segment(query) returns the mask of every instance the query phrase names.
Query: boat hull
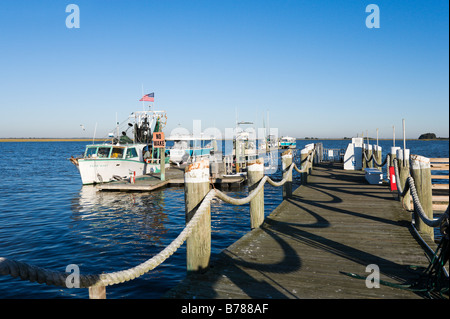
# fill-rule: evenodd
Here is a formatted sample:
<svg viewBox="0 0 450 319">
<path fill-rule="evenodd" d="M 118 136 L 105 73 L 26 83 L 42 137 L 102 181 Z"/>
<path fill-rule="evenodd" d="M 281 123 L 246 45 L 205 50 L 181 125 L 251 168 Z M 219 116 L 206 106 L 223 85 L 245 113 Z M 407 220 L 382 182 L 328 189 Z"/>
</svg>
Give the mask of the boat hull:
<svg viewBox="0 0 450 319">
<path fill-rule="evenodd" d="M 160 167 L 159 163 L 155 164 L 151 164 L 135 160 L 117 159 L 78 159 L 78 167 L 83 185 L 108 182 L 116 180 L 113 176 L 118 176 L 125 179 L 133 175 L 137 176 L 152 173 L 156 173 L 160 172 Z"/>
</svg>

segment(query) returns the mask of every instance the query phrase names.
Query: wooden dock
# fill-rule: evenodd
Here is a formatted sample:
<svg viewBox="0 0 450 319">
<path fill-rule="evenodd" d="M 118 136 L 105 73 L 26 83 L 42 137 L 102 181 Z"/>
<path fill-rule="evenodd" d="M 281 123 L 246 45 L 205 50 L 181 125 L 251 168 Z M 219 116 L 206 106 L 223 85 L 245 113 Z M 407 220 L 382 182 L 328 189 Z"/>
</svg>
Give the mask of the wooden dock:
<svg viewBox="0 0 450 319">
<path fill-rule="evenodd" d="M 370 185 L 365 181 L 363 171 L 346 171 L 334 164 L 315 166 L 306 184 L 293 191 L 292 197 L 282 202 L 266 219 L 262 226 L 251 231 L 211 260 L 210 268 L 204 274 L 189 274 L 181 283 L 166 294 L 164 298 L 236 298 L 240 299 L 253 298 L 293 299 L 364 298 L 400 299 L 425 298 L 420 293 L 382 285 L 378 288 L 367 288 L 365 280 L 350 277 L 341 272 L 348 272 L 366 276 L 372 272 L 366 272 L 367 265 L 378 265 L 380 272 L 380 279 L 395 284 L 413 283 L 417 278 L 417 271 L 408 270 L 408 265 L 429 266 L 422 243 L 415 235 L 411 225 L 411 214 L 402 209 L 395 193 L 391 193 L 386 185 Z M 433 249 L 437 246 L 431 241 L 427 243 Z"/>
<path fill-rule="evenodd" d="M 182 186 L 184 183 L 184 166 L 178 167 L 172 166 L 168 169 L 166 169 L 164 182 L 161 178 L 161 174 L 159 173 L 149 174 L 141 176 L 137 176 L 134 184 L 127 180 L 120 181 L 116 181 L 108 183 L 100 184 L 95 187 L 102 191 L 120 191 L 127 192 L 152 191 L 169 186 Z M 240 176 L 232 177 L 211 178 L 211 183 L 217 187 L 222 189 L 237 188 L 242 186 L 245 181 L 244 177 Z"/>
</svg>

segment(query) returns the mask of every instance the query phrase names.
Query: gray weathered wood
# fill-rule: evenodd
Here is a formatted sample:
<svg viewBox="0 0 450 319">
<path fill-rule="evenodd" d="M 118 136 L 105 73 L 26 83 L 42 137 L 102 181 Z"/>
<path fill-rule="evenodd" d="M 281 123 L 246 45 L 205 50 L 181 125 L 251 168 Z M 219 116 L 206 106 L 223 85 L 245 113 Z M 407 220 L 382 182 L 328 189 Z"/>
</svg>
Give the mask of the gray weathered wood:
<svg viewBox="0 0 450 319">
<path fill-rule="evenodd" d="M 380 146 L 376 145 L 374 145 L 373 148 L 374 158 L 376 159 L 377 163 L 382 164 L 382 148 Z M 376 165 L 374 166 L 380 170 L 380 171 L 382 170 L 382 166 L 378 166 Z"/>
<path fill-rule="evenodd" d="M 409 160 L 410 150 L 408 149 L 405 150 L 401 149 L 397 150 L 397 154 L 399 175 L 399 182 L 403 190 L 406 186 L 406 181 L 408 177 L 410 174 L 410 169 Z M 403 198 L 404 204 L 405 204 L 407 209 L 412 209 L 410 203 L 411 200 L 410 193 L 409 189 Z M 406 160 L 403 159 L 406 158 Z"/>
<path fill-rule="evenodd" d="M 289 175 L 286 182 L 283 186 L 283 199 L 290 198 L 292 195 L 292 170 L 290 174 L 288 170 L 289 167 L 292 163 L 292 150 L 288 150 L 284 152 L 283 152 L 281 158 L 282 156 L 282 158 L 283 180 L 288 173 Z"/>
<path fill-rule="evenodd" d="M 432 189 L 431 184 L 431 179 L 430 160 L 425 157 L 417 155 L 411 155 L 411 176 L 413 177 L 420 202 L 423 209 L 429 219 L 433 219 Z M 415 220 L 416 228 L 421 232 L 429 235 L 433 240 L 434 236 L 434 232 L 432 228 L 423 223 L 418 214 L 415 214 Z"/>
<path fill-rule="evenodd" d="M 306 184 L 308 181 L 308 164 L 307 160 L 309 151 L 305 149 L 302 149 L 300 153 L 301 166 L 301 170 L 305 172 L 301 173 L 301 180 L 302 184 Z"/>
<path fill-rule="evenodd" d="M 210 210 L 202 217 L 190 236 L 188 238 L 186 242 L 186 247 L 187 269 L 188 273 L 197 272 L 204 272 L 209 266 L 211 251 L 211 217 Z M 194 163 L 186 167 L 184 185 L 185 197 L 186 224 L 194 216 L 200 203 L 209 191 L 209 161 L 205 159 Z"/>
<path fill-rule="evenodd" d="M 373 147 L 372 145 L 368 145 L 367 157 L 370 159 L 372 157 L 373 151 Z M 367 167 L 369 168 L 373 168 L 373 159 L 372 159 L 367 163 Z"/>
<path fill-rule="evenodd" d="M 250 211 L 251 229 L 258 228 L 263 223 L 264 219 L 264 186 L 259 194 L 254 197 L 250 202 Z M 260 181 L 264 176 L 264 165 L 262 161 L 258 159 L 255 162 L 249 163 L 247 168 L 248 174 L 248 187 L 249 193 L 253 191 L 258 185 Z"/>
<path fill-rule="evenodd" d="M 89 287 L 89 299 L 106 299 L 106 287 L 104 286 L 96 286 L 92 287 Z"/>
</svg>

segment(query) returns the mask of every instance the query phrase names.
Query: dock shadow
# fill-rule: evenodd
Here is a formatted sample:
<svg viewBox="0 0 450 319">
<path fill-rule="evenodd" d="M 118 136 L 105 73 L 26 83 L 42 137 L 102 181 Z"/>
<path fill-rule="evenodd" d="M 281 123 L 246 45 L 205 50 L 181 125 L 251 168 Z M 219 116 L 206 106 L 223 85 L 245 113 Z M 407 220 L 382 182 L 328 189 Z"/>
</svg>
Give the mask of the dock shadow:
<svg viewBox="0 0 450 319">
<path fill-rule="evenodd" d="M 211 258 L 211 267 L 203 274 L 189 274 L 180 284 L 165 295 L 165 298 L 207 299 L 218 298 L 227 298 L 278 299 L 292 299 L 297 297 L 274 278 L 274 275 L 291 273 L 297 271 L 301 268 L 301 259 L 297 252 L 276 232 L 262 226 L 259 230 L 254 230 L 243 237 L 241 240 L 248 240 L 250 234 L 256 232 L 261 232 L 271 237 L 276 243 L 282 252 L 282 259 L 274 263 L 260 262 L 251 254 L 241 252 L 249 247 L 236 246 L 237 242 Z"/>
<path fill-rule="evenodd" d="M 299 297 L 283 284 L 287 279 L 280 276 L 296 273 L 300 275 L 302 268 L 302 247 L 307 246 L 320 252 L 329 254 L 329 264 L 336 264 L 336 258 L 343 258 L 364 267 L 370 264 L 375 264 L 379 266 L 381 274 L 400 284 L 411 284 L 418 279 L 417 274 L 413 273 L 408 269 L 408 265 L 402 265 L 390 260 L 330 239 L 307 231 L 295 223 L 288 223 L 268 218 L 259 231 L 271 237 L 279 246 L 283 253 L 282 259 L 274 263 L 268 263 L 250 255 L 242 255 L 242 246 L 234 244 L 213 258 L 210 269 L 205 274 L 194 274 L 186 277 L 179 286 L 170 291 L 164 298 L 208 299 L 219 298 L 225 298 L 280 299 L 293 299 Z M 337 265 L 331 274 L 339 275 L 349 270 Z M 242 238 L 244 243 L 256 234 L 250 235 L 253 231 Z M 425 297 L 424 292 L 413 292 L 418 296 Z M 298 290 L 303 289 L 299 285 Z"/>
</svg>

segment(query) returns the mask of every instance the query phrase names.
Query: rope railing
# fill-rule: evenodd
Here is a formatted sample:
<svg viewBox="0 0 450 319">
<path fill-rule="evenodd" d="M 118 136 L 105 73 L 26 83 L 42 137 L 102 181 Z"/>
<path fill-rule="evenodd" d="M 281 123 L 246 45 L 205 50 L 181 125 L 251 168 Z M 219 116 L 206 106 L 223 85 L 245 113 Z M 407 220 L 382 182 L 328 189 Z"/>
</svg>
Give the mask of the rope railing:
<svg viewBox="0 0 450 319">
<path fill-rule="evenodd" d="M 386 156 L 384 160 L 381 164 L 377 162 L 376 158 L 373 153 L 370 156 L 370 158 L 367 158 L 367 155 L 365 150 L 363 150 L 364 157 L 366 161 L 366 163 L 370 163 L 368 162 L 373 161 L 377 167 L 383 167 L 386 163 L 390 161 L 390 153 L 386 154 Z"/>
<path fill-rule="evenodd" d="M 261 191 L 264 186 L 266 182 L 273 186 L 278 187 L 284 185 L 288 179 L 289 175 L 291 174 L 293 169 L 300 173 L 305 173 L 308 169 L 299 169 L 294 162 L 289 167 L 285 176 L 281 181 L 277 182 L 271 179 L 269 176 L 265 175 L 261 180 L 256 188 L 252 191 L 250 193 L 247 197 L 238 199 L 232 197 L 227 195 L 219 190 L 215 189 L 215 197 L 216 197 L 227 203 L 235 205 L 243 205 L 248 203 Z"/>
<path fill-rule="evenodd" d="M 395 173 L 395 177 L 397 182 L 397 190 L 400 197 L 403 199 L 409 190 L 413 199 L 414 210 L 410 210 L 405 206 L 403 200 L 402 202 L 404 209 L 411 212 L 416 212 L 421 219 L 427 226 L 435 228 L 435 227 L 439 227 L 444 220 L 449 218 L 448 211 L 448 206 L 444 213 L 437 219 L 429 219 L 424 210 L 422 206 L 418 195 L 413 177 L 409 175 L 406 179 L 405 185 L 401 185 L 399 176 L 398 167 L 398 159 L 394 156 L 393 161 Z M 368 164 L 372 159 L 376 165 L 380 167 L 384 166 L 388 162 L 390 162 L 390 154 L 387 154 L 384 160 L 381 165 L 377 162 L 373 154 L 368 158 L 365 150 L 363 150 L 364 158 Z"/>
<path fill-rule="evenodd" d="M 404 209 L 409 212 L 413 213 L 413 217 L 411 221 L 412 228 L 417 235 L 430 252 L 430 262 L 427 268 L 422 271 L 420 280 L 425 281 L 425 284 L 416 282 L 412 285 L 398 285 L 386 282 L 382 284 L 394 287 L 416 291 L 426 292 L 429 297 L 431 292 L 438 292 L 441 297 L 444 293 L 448 294 L 448 272 L 445 266 L 448 261 L 449 255 L 449 221 L 448 204 L 444 213 L 438 218 L 433 218 L 433 209 L 428 204 L 429 216 L 426 212 L 421 202 L 416 186 L 416 182 L 412 175 L 417 176 L 409 167 L 406 161 L 406 152 L 403 148 L 403 164 L 401 168 L 402 180 L 399 176 L 399 163 L 402 163 L 394 154 L 387 154 L 384 161 L 381 165 L 377 162 L 373 153 L 368 157 L 365 150 L 363 150 L 363 161 L 365 160 L 367 165 L 372 160 L 379 167 L 383 166 L 387 163 L 394 168 L 394 176 L 390 176 L 390 180 L 395 178 L 396 189 L 400 200 Z M 435 251 L 431 249 L 418 231 L 423 229 L 419 221 L 430 228 L 431 232 L 438 226 L 442 237 Z M 423 192 L 421 196 L 431 196 L 431 185 L 423 187 L 423 184 L 418 186 Z M 409 201 L 408 191 L 412 197 L 413 209 L 409 209 L 409 202 L 406 206 L 404 201 Z M 367 278 L 349 273 L 352 277 L 361 278 Z M 430 175 L 422 175 L 421 171 L 419 179 L 426 176 L 431 177 Z M 430 233 L 429 229 L 424 229 L 424 233 Z M 422 169 L 419 163 L 419 169 L 415 168 L 416 171 Z M 409 267 L 420 269 L 420 267 L 414 266 Z M 404 174 L 404 169 L 406 169 L 406 174 Z M 419 184 L 424 183 L 421 180 Z"/>
<path fill-rule="evenodd" d="M 424 210 L 420 201 L 416 188 L 414 180 L 412 176 L 408 176 L 405 182 L 405 185 L 400 185 L 402 184 L 397 182 L 397 190 L 400 197 L 404 198 L 408 191 L 409 190 L 413 200 L 414 208 L 413 212 L 416 212 L 421 219 L 427 226 L 435 228 L 441 226 L 441 224 L 444 220 L 449 218 L 448 207 L 444 213 L 437 219 L 429 219 Z M 396 181 L 400 181 L 398 169 L 398 159 L 395 157 L 393 161 L 394 165 Z"/>
<path fill-rule="evenodd" d="M 209 191 L 202 201 L 193 217 L 192 217 L 178 236 L 164 249 L 156 255 L 135 267 L 124 270 L 108 273 L 94 274 L 86 275 L 80 274 L 79 279 L 79 288 L 105 287 L 121 283 L 132 280 L 156 268 L 177 251 L 177 250 L 187 239 L 192 233 L 199 221 L 209 209 L 210 203 L 214 198 L 218 198 L 227 203 L 235 205 L 243 205 L 249 203 L 263 188 L 266 182 L 273 186 L 278 187 L 284 185 L 292 173 L 293 168 L 300 173 L 305 173 L 308 169 L 308 165 L 303 169 L 297 167 L 294 162 L 287 168 L 284 178 L 280 181 L 275 181 L 266 175 L 259 181 L 258 186 L 251 191 L 245 198 L 233 198 L 214 188 Z M 50 270 L 19 261 L 10 259 L 4 257 L 0 257 L 0 275 L 9 275 L 15 278 L 19 277 L 23 280 L 61 287 L 68 287 L 67 280 L 70 273 Z M 314 151 L 307 156 L 307 163 L 312 160 Z"/>
</svg>

